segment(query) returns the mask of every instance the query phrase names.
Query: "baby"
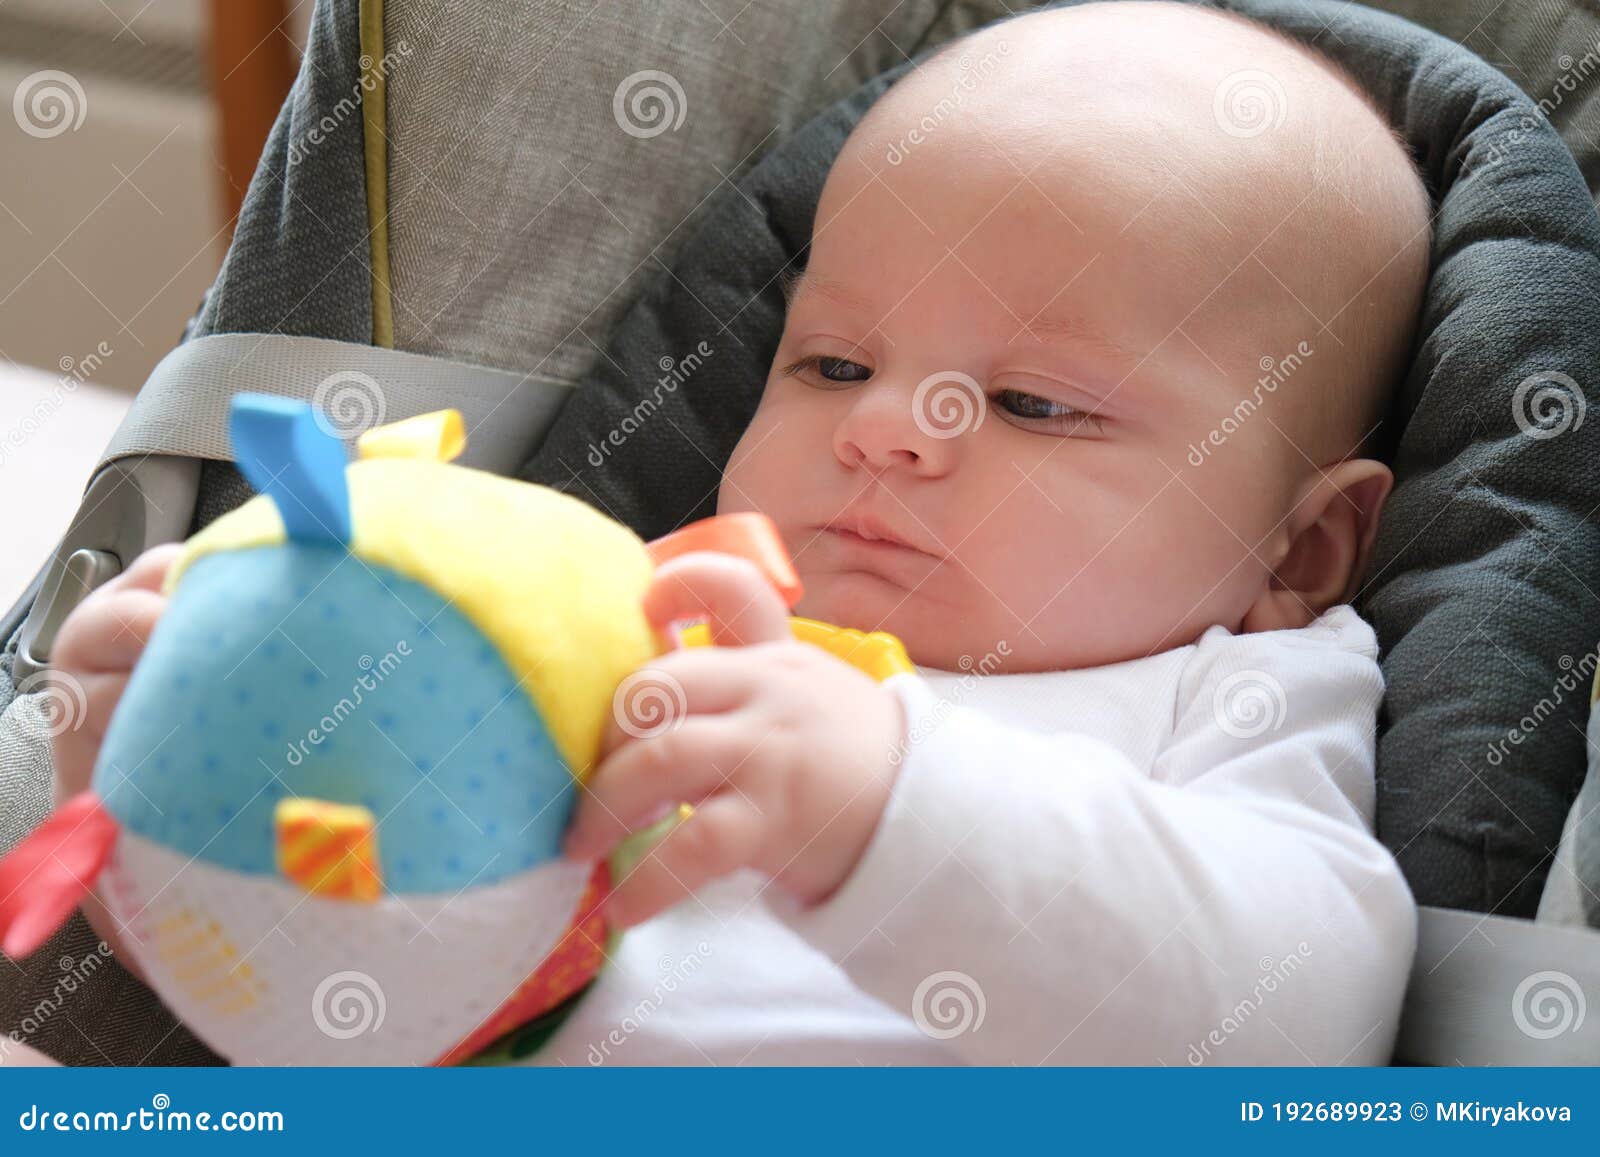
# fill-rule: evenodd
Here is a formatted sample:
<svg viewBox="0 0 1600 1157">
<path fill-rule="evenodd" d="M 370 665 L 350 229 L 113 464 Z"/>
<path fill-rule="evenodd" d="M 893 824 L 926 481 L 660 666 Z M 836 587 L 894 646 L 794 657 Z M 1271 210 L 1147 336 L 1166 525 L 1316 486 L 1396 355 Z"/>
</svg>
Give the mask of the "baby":
<svg viewBox="0 0 1600 1157">
<path fill-rule="evenodd" d="M 536 1058 L 543 1063 L 1386 1063 L 1415 938 L 1412 900 L 1394 861 L 1372 836 L 1375 716 L 1382 689 L 1372 631 L 1350 610 L 1392 475 L 1365 452 L 1408 354 L 1428 267 L 1429 201 L 1402 146 L 1353 86 L 1309 51 L 1235 17 L 1178 5 L 1109 3 L 1022 15 L 963 39 L 894 85 L 853 133 L 830 173 L 760 408 L 725 469 L 719 510 L 765 512 L 783 533 L 806 589 L 795 614 L 899 636 L 918 669 L 879 681 L 789 634 L 786 609 L 752 565 L 719 555 L 687 554 L 661 568 L 645 609 L 656 624 L 706 617 L 720 646 L 671 651 L 650 668 L 681 691 L 681 717 L 640 737 L 616 723 L 571 827 L 566 854 L 591 860 L 680 800 L 696 808 L 608 897 L 610 923 L 631 929 L 594 987 Z M 63 795 L 84 785 L 109 710 L 156 615 L 167 552 L 155 552 L 86 602 L 61 631 L 56 655 L 89 689 L 91 725 L 56 741 Z"/>
</svg>

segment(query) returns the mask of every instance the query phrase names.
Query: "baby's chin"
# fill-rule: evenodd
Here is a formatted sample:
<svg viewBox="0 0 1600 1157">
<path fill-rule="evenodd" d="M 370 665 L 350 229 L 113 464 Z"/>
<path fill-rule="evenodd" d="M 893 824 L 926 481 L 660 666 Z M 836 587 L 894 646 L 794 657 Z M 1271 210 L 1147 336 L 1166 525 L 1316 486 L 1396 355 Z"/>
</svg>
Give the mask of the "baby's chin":
<svg viewBox="0 0 1600 1157">
<path fill-rule="evenodd" d="M 800 571 L 806 594 L 792 609 L 793 614 L 860 631 L 884 631 L 897 636 L 918 668 L 980 674 L 1017 674 L 1072 670 L 1128 661 L 1193 641 L 1164 635 L 1154 623 L 1125 622 L 1121 630 L 1106 631 L 1103 624 L 1056 621 L 1030 629 L 1005 610 L 967 605 L 959 609 L 936 598 L 930 590 L 910 590 L 879 576 L 862 571 L 810 573 Z"/>
<path fill-rule="evenodd" d="M 955 671 L 981 670 L 985 673 L 1007 669 L 1012 645 L 968 617 L 964 620 L 923 591 L 911 590 L 869 572 L 853 571 L 802 575 L 806 595 L 793 607 L 793 614 L 860 631 L 885 631 L 898 637 L 913 662 L 919 667 Z"/>
<path fill-rule="evenodd" d="M 887 631 L 897 635 L 911 649 L 905 633 L 917 634 L 917 605 L 922 599 L 920 593 L 866 571 L 810 573 L 802 569 L 800 575 L 805 593 L 792 609 L 792 613 L 839 626 L 864 631 Z"/>
</svg>

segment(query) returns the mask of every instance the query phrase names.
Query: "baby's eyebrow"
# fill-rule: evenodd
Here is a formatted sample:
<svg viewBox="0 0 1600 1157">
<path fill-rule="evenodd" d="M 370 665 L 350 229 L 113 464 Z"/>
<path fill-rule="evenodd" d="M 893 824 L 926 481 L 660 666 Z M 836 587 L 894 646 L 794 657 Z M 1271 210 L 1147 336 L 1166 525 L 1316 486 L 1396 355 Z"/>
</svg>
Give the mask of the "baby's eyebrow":
<svg viewBox="0 0 1600 1157">
<path fill-rule="evenodd" d="M 1068 313 L 1059 313 L 1048 316 L 1035 316 L 1025 322 L 1012 340 L 1027 334 L 1044 343 L 1071 344 L 1086 348 L 1099 354 L 1130 372 L 1143 361 L 1144 357 L 1122 345 L 1097 326 L 1080 315 Z"/>
<path fill-rule="evenodd" d="M 842 306 L 861 312 L 870 312 L 873 306 L 870 300 L 852 290 L 842 282 L 822 277 L 807 269 L 796 271 L 786 271 L 780 275 L 780 281 L 787 305 L 792 305 L 802 291 L 814 292 L 829 299 Z"/>
</svg>

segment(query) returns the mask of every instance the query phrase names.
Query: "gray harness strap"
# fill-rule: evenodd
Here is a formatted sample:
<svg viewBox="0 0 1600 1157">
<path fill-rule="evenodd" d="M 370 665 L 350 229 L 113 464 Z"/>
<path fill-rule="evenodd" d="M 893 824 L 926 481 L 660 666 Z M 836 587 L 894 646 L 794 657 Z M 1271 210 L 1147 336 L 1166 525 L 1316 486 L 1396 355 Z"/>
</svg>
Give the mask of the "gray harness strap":
<svg viewBox="0 0 1600 1157">
<path fill-rule="evenodd" d="M 564 401 L 571 387 L 551 379 L 383 348 L 318 338 L 272 334 L 235 333 L 206 336 L 179 345 L 157 365 L 102 457 L 101 466 L 125 457 L 158 454 L 222 460 L 231 459 L 227 430 L 229 404 L 234 394 L 251 391 L 308 399 L 322 407 L 335 431 L 348 439 L 373 426 L 448 406 L 461 411 L 470 436 L 461 463 L 504 475 L 515 471 Z"/>
</svg>

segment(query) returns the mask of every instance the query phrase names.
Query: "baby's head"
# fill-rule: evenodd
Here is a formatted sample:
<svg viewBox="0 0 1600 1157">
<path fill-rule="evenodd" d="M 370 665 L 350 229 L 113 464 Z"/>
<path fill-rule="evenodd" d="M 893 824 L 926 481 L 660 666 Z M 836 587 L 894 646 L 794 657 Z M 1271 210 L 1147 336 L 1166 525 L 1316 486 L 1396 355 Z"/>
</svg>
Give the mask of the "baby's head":
<svg viewBox="0 0 1600 1157">
<path fill-rule="evenodd" d="M 972 35 L 896 84 L 853 132 L 825 182 L 805 272 L 791 284 L 788 318 L 758 412 L 727 465 L 718 509 L 764 511 L 778 524 L 807 589 L 796 613 L 899 635 L 918 664 L 953 669 L 998 651 L 1011 671 L 1071 668 L 1130 659 L 1190 642 L 1213 623 L 1241 632 L 1300 626 L 1354 594 L 1392 475 L 1364 456 L 1408 355 L 1428 269 L 1429 200 L 1402 146 L 1354 87 L 1311 52 L 1236 17 L 1180 5 L 1111 3 L 1027 14 Z"/>
</svg>

